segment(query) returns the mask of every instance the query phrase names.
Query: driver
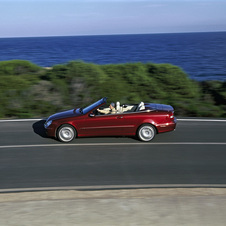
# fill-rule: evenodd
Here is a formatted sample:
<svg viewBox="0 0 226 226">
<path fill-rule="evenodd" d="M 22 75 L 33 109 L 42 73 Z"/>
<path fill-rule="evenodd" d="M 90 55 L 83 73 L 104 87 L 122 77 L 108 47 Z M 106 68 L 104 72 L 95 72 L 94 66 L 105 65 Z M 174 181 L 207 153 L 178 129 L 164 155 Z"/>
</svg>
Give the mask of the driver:
<svg viewBox="0 0 226 226">
<path fill-rule="evenodd" d="M 112 103 L 108 106 L 110 107 L 102 110 L 98 109 L 96 110 L 99 112 L 105 114 L 115 114 L 116 113 L 115 104 L 116 103 Z"/>
</svg>

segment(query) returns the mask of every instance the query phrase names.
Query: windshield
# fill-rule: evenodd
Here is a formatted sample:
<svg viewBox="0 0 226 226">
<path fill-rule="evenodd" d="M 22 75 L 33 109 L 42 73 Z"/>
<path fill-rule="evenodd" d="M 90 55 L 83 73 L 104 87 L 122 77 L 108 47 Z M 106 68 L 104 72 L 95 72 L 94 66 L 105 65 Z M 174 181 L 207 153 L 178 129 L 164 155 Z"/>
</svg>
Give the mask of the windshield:
<svg viewBox="0 0 226 226">
<path fill-rule="evenodd" d="M 104 103 L 106 103 L 107 98 L 105 97 L 92 104 L 84 108 L 85 109 L 80 108 L 80 112 L 84 114 L 86 114 L 93 109 Z"/>
</svg>

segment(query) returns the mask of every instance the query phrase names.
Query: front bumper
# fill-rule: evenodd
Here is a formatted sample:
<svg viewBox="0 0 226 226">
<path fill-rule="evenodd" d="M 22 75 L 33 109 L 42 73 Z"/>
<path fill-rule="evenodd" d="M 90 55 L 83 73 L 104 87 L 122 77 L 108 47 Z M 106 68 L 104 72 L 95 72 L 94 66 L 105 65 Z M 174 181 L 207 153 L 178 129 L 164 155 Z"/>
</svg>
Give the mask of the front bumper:
<svg viewBox="0 0 226 226">
<path fill-rule="evenodd" d="M 46 133 L 46 135 L 49 137 L 55 137 L 56 136 L 55 133 L 55 126 L 52 124 L 47 127 L 47 120 L 45 124 L 44 125 L 44 126 Z"/>
</svg>

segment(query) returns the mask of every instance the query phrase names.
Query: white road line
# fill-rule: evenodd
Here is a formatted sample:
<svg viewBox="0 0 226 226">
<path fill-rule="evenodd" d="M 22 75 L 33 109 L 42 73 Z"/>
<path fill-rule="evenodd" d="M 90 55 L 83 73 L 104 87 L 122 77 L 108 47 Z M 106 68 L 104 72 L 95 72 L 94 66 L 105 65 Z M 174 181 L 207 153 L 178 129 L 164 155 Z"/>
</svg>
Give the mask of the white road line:
<svg viewBox="0 0 226 226">
<path fill-rule="evenodd" d="M 177 121 L 183 121 L 187 122 L 185 121 L 192 122 L 226 122 L 226 120 L 222 119 L 197 119 L 193 118 L 195 119 L 177 119 Z M 15 122 L 22 122 L 37 121 L 44 120 L 46 119 L 41 119 L 42 118 L 38 119 L 12 119 L 0 120 L 0 123 Z"/>
<path fill-rule="evenodd" d="M 0 122 L 7 122 L 5 123 L 10 122 L 23 122 L 36 121 L 45 120 L 43 119 L 10 119 L 6 120 L 0 120 Z"/>
<path fill-rule="evenodd" d="M 25 145 L 6 145 L 0 146 L 0 149 L 17 148 L 28 148 L 45 147 L 58 147 L 83 146 L 124 146 L 129 145 L 127 146 L 134 145 L 150 145 L 148 146 L 157 145 L 226 145 L 226 142 L 163 142 L 159 143 L 89 143 L 71 144 L 43 144 Z"/>
<path fill-rule="evenodd" d="M 4 189 L 0 189 L 0 193 L 25 192 L 30 192 L 37 191 L 35 192 L 42 191 L 54 191 L 73 190 L 105 190 L 124 189 L 139 189 L 158 188 L 226 188 L 226 184 L 142 184 L 140 185 L 108 185 L 80 186 L 72 186 L 52 187 L 44 187 L 24 188 L 16 188 Z"/>
<path fill-rule="evenodd" d="M 184 121 L 187 122 L 185 121 L 194 122 L 226 122 L 226 120 L 216 119 L 177 119 L 177 121 Z"/>
</svg>

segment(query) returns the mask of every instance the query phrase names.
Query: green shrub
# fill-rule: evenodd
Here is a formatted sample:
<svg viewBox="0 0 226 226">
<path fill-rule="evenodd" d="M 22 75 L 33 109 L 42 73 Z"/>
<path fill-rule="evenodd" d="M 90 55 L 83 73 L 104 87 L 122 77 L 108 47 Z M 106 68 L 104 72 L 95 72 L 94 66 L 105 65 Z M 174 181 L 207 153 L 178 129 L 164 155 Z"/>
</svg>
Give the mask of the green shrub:
<svg viewBox="0 0 226 226">
<path fill-rule="evenodd" d="M 36 65 L 31 63 L 32 62 L 21 60 L 12 60 L 10 61 L 4 61 L 0 62 L 0 76 L 3 75 L 20 75 L 30 73 L 36 73 L 40 71 L 41 69 L 42 68 Z"/>
<path fill-rule="evenodd" d="M 100 65 L 93 64 L 80 61 L 72 61 L 66 64 L 60 65 L 56 65 L 49 69 L 42 68 L 27 61 L 15 60 L 0 62 L 0 118 L 15 117 L 21 118 L 26 117 L 47 116 L 58 111 L 76 107 L 83 107 L 107 95 L 109 102 L 116 101 L 123 103 L 137 103 L 141 101 L 168 104 L 172 105 L 175 109 L 176 115 L 185 116 L 214 117 L 226 117 L 226 82 L 212 81 L 198 82 L 191 80 L 181 68 L 169 64 L 135 63 Z"/>
</svg>

